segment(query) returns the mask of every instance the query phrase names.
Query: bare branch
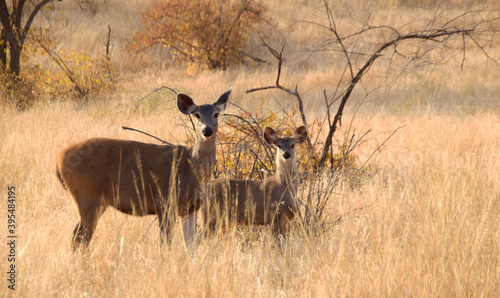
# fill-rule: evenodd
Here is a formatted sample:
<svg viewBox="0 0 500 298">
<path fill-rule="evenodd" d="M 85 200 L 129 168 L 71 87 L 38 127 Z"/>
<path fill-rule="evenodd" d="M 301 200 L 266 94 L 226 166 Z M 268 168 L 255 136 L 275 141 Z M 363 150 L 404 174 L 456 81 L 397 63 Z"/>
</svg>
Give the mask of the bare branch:
<svg viewBox="0 0 500 298">
<path fill-rule="evenodd" d="M 108 27 L 108 31 L 107 40 L 105 44 L 106 50 L 106 60 L 110 61 L 111 58 L 110 53 L 110 44 L 111 32 L 111 28 L 109 24 Z"/>
<path fill-rule="evenodd" d="M 128 127 L 122 126 L 122 129 L 127 130 L 129 130 L 141 133 L 151 137 L 163 143 L 163 144 L 170 145 L 174 145 L 161 139 L 155 136 L 150 134 L 137 129 L 132 128 Z"/>
<path fill-rule="evenodd" d="M 303 124 L 307 127 L 308 126 L 306 118 L 302 99 L 298 90 L 298 86 L 295 87 L 295 92 L 285 87 L 280 84 L 280 77 L 282 68 L 283 56 L 283 51 L 286 45 L 283 45 L 279 53 L 270 46 L 263 40 L 262 41 L 263 43 L 271 53 L 278 61 L 277 76 L 275 86 L 269 86 L 257 88 L 253 88 L 246 91 L 246 93 L 249 93 L 271 89 L 278 89 L 287 93 L 293 96 L 297 99 L 299 110 Z M 309 137 L 307 139 L 307 144 L 309 149 L 312 150 L 313 146 Z"/>
<path fill-rule="evenodd" d="M 19 41 L 21 45 L 25 43 L 24 42 L 26 38 L 28 32 L 31 27 L 33 21 L 37 14 L 43 6 L 54 0 L 43 0 L 35 6 L 35 7 L 30 15 L 29 19 L 28 20 L 25 25 L 21 35 L 19 39 Z"/>
<path fill-rule="evenodd" d="M 342 40 L 339 35 L 337 31 L 335 20 L 332 12 L 328 5 L 328 1 L 324 0 L 325 7 L 328 19 L 330 24 L 329 29 L 335 36 L 335 37 L 339 43 L 344 54 L 346 58 L 347 64 L 349 68 L 350 72 L 351 78 L 353 77 L 353 71 L 351 62 L 350 57 L 345 46 L 344 45 Z"/>
<path fill-rule="evenodd" d="M 444 43 L 452 36 L 456 35 L 467 36 L 471 36 L 476 25 L 471 28 L 464 29 L 448 28 L 429 29 L 421 32 L 415 32 L 404 35 L 399 35 L 394 38 L 387 41 L 380 46 L 370 57 L 352 79 L 342 97 L 339 107 L 329 130 L 319 162 L 318 167 L 324 166 L 332 141 L 333 134 L 335 133 L 338 123 L 340 123 L 345 105 L 351 94 L 355 86 L 377 59 L 381 56 L 383 51 L 392 46 L 395 46 L 404 41 L 411 40 L 417 40 L 430 41 L 438 43 Z M 476 44 L 483 50 L 484 50 L 477 42 Z"/>
</svg>

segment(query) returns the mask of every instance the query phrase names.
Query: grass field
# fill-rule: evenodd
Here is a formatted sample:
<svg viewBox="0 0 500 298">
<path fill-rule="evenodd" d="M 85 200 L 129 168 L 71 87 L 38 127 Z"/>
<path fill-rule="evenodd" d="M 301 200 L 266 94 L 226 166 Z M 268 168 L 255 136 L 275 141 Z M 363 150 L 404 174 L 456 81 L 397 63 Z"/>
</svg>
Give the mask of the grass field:
<svg viewBox="0 0 500 298">
<path fill-rule="evenodd" d="M 163 101 L 174 98 L 168 92 L 147 96 L 150 90 L 165 85 L 187 93 L 198 103 L 212 102 L 232 85 L 233 91 L 230 100 L 251 111 L 264 103 L 269 111 L 290 103 L 293 99 L 277 91 L 246 94 L 247 89 L 273 84 L 276 78 L 275 63 L 263 48 L 255 51 L 273 63 L 253 67 L 249 63 L 222 71 L 187 73 L 184 67 L 168 62 L 168 55 L 160 52 L 134 61 L 122 51 L 125 37 L 140 25 L 140 13 L 149 6 L 140 1 L 129 1 L 124 5 L 109 1 L 88 1 L 96 7 L 82 7 L 70 1 L 52 4 L 56 8 L 37 20 L 39 26 L 54 26 L 59 45 L 68 49 L 80 49 L 92 55 L 102 55 L 103 38 L 110 23 L 115 35 L 112 57 L 120 70 L 119 91 L 107 97 L 98 97 L 85 104 L 58 99 L 36 103 L 32 108 L 21 112 L 8 105 L 1 106 L 0 115 L 0 176 L 2 180 L 0 230 L 1 243 L 7 243 L 7 186 L 15 186 L 17 227 L 16 292 L 7 289 L 8 247 L 2 244 L 0 251 L 1 268 L 0 297 L 150 296 L 254 296 L 265 297 L 288 296 L 324 297 L 339 296 L 369 297 L 390 296 L 449 297 L 500 297 L 500 97 L 499 66 L 472 49 L 461 68 L 460 53 L 451 55 L 446 63 L 435 68 L 421 67 L 400 78 L 394 85 L 384 83 L 385 63 L 376 64 L 363 79 L 348 104 L 338 139 L 351 125 L 358 134 L 372 128 L 369 138 L 356 153 L 362 163 L 394 130 L 399 129 L 376 153 L 369 163 L 371 170 L 354 183 L 341 180 L 331 194 L 324 228 L 309 234 L 297 226 L 282 249 L 277 248 L 267 229 L 244 233 L 235 231 L 224 238 L 201 239 L 193 256 L 186 252 L 179 225 L 175 228 L 173 244 L 160 247 L 159 227 L 153 216 L 132 217 L 110 209 L 102 216 L 87 254 L 73 254 L 69 241 L 78 219 L 76 207 L 55 176 L 55 157 L 66 146 L 91 137 L 107 137 L 153 142 L 149 137 L 123 130 L 121 126 L 135 127 L 172 142 L 185 143 L 187 136 L 181 125 L 183 116 L 170 102 L 159 106 Z M 306 115 L 310 120 L 323 114 L 323 89 L 332 90 L 340 77 L 342 64 L 329 64 L 326 52 L 310 57 L 299 50 L 315 32 L 306 25 L 291 28 L 300 19 L 318 14 L 321 3 L 282 1 L 264 1 L 289 44 L 281 81 L 293 88 L 297 83 L 304 99 Z M 367 9 L 353 10 L 363 5 L 355 1 L 338 5 L 339 24 L 362 16 L 370 10 L 383 21 L 397 23 L 420 12 L 413 6 L 380 3 Z M 492 57 L 500 57 L 500 41 L 498 36 L 488 49 Z M 482 1 L 480 5 L 495 5 L 495 1 Z M 434 1 L 423 1 L 431 8 Z"/>
</svg>

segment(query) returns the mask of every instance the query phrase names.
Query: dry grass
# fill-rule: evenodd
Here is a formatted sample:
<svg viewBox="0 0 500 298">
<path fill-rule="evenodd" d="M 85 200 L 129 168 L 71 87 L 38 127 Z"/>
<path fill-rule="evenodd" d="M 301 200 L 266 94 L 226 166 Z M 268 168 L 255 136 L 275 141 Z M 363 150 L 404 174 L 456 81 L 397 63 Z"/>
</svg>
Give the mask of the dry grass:
<svg viewBox="0 0 500 298">
<path fill-rule="evenodd" d="M 182 143 L 186 136 L 180 120 L 180 113 L 169 104 L 157 106 L 163 99 L 151 96 L 138 105 L 135 98 L 144 96 L 148 89 L 168 85 L 188 93 L 199 103 L 212 102 L 231 85 L 234 90 L 230 100 L 252 110 L 266 99 L 270 110 L 277 108 L 276 102 L 287 104 L 291 99 L 278 92 L 244 94 L 245 89 L 274 83 L 275 69 L 271 66 L 252 67 L 243 66 L 224 72 L 187 74 L 182 68 L 156 61 L 146 63 L 150 68 L 124 73 L 121 78 L 122 91 L 114 98 L 83 104 L 60 101 L 36 104 L 32 109 L 21 113 L 6 105 L 0 112 L 0 174 L 3 192 L 0 209 L 6 210 L 7 185 L 17 186 L 18 244 L 16 265 L 18 269 L 16 297 L 128 296 L 366 296 L 472 296 L 495 297 L 500 295 L 500 120 L 498 66 L 489 65 L 477 55 L 473 55 L 461 71 L 454 63 L 437 69 L 429 76 L 428 69 L 418 70 L 403 78 L 393 88 L 382 88 L 367 95 L 368 91 L 381 83 L 376 66 L 353 96 L 343 121 L 346 125 L 360 102 L 365 102 L 352 123 L 357 132 L 371 128 L 374 136 L 357 151 L 362 161 L 396 128 L 405 125 L 381 149 L 372 161 L 373 173 L 362 178 L 355 187 L 347 182 L 338 184 L 330 201 L 326 221 L 331 222 L 341 215 L 345 215 L 340 222 L 309 235 L 297 228 L 282 251 L 275 246 L 266 230 L 242 234 L 236 231 L 224 239 L 202 239 L 193 257 L 186 253 L 178 224 L 171 247 L 160 247 L 159 230 L 153 216 L 137 218 L 108 209 L 101 219 L 87 255 L 72 254 L 69 240 L 77 220 L 76 208 L 54 175 L 56 155 L 67 145 L 92 137 L 111 137 L 151 142 L 151 138 L 119 129 L 123 125 L 136 127 L 170 141 Z M 79 8 L 72 2 L 62 2 L 66 9 L 51 11 L 66 23 L 67 30 L 58 35 L 58 42 L 68 47 L 89 46 L 89 52 L 97 53 L 103 44 L 93 37 L 96 24 L 111 22 L 126 33 L 133 30 L 140 20 L 133 12 L 144 8 L 139 1 L 116 6 L 108 1 L 89 1 L 100 5 L 97 12 L 75 17 Z M 319 57 L 305 63 L 305 59 L 289 60 L 282 78 L 290 87 L 298 83 L 306 101 L 306 111 L 311 118 L 321 114 L 323 88 L 333 88 L 339 76 L 339 71 L 322 65 Z M 298 9 L 314 14 L 315 6 L 278 1 L 269 4 L 278 22 L 285 29 L 302 15 Z M 379 9 L 395 17 L 413 9 L 380 5 Z M 0 284 L 0 296 L 15 296 L 7 287 L 4 272 Z M 297 44 L 305 44 L 307 40 L 296 31 L 286 33 Z M 0 250 L 2 273 L 6 267 L 6 245 Z M 121 43 L 117 37 L 114 58 L 122 58 Z M 3 216 L 0 237 L 6 239 L 6 212 Z M 80 30 L 88 35 L 83 40 L 75 30 Z M 289 55 L 300 58 L 301 54 L 290 50 Z M 117 13 L 105 18 L 112 10 Z"/>
<path fill-rule="evenodd" d="M 338 224 L 314 236 L 306 236 L 299 229 L 290 239 L 284 253 L 275 247 L 265 231 L 246 240 L 236 233 L 223 240 L 202 240 L 193 258 L 187 255 L 178 229 L 172 246 L 160 248 L 157 223 L 147 230 L 154 217 L 136 218 L 109 209 L 102 218 L 88 255 L 72 255 L 69 240 L 77 218 L 76 210 L 54 175 L 55 154 L 68 144 L 92 136 L 105 136 L 140 139 L 138 135 L 117 131 L 116 127 L 128 122 L 147 129 L 158 135 L 169 127 L 160 124 L 172 120 L 170 113 L 138 117 L 134 112 L 129 115 L 118 105 L 101 121 L 101 109 L 94 107 L 78 110 L 67 104 L 55 104 L 50 106 L 41 106 L 22 114 L 3 110 L 2 118 L 10 120 L 2 125 L 3 140 L 1 149 L 3 185 L 16 185 L 19 235 L 18 260 L 19 273 L 17 294 L 21 296 L 72 296 L 87 295 L 112 296 L 215 295 L 219 296 L 290 295 L 309 296 L 342 295 L 369 296 L 410 294 L 422 296 L 496 296 L 500 285 L 500 183 L 499 179 L 500 155 L 500 118 L 495 112 L 471 116 L 415 116 L 403 118 L 384 114 L 370 120 L 370 127 L 379 132 L 387 131 L 402 124 L 406 125 L 384 148 L 376 161 L 379 172 L 372 177 L 364 179 L 358 188 L 352 189 L 339 184 L 331 203 L 332 213 L 327 217 L 330 221 L 339 215 L 360 207 L 364 209 L 351 213 Z M 10 294 L 2 287 L 3 294 Z"/>
</svg>

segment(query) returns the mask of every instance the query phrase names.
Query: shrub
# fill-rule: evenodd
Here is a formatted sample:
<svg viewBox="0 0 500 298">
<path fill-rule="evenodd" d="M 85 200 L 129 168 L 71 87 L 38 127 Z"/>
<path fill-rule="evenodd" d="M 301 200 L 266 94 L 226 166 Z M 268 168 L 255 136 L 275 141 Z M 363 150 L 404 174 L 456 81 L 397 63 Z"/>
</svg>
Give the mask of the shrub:
<svg viewBox="0 0 500 298">
<path fill-rule="evenodd" d="M 101 58 L 94 58 L 80 53 L 78 54 L 72 51 L 68 55 L 65 51 L 61 51 L 59 55 L 52 53 L 52 58 L 59 66 L 62 71 L 54 73 L 48 77 L 47 85 L 49 88 L 49 93 L 59 95 L 68 95 L 73 98 L 84 99 L 100 94 L 115 91 L 116 87 L 115 82 L 116 72 L 109 60 Z"/>
<path fill-rule="evenodd" d="M 37 66 L 25 68 L 23 74 L 17 76 L 9 73 L 4 73 L 0 74 L 0 95 L 2 104 L 13 104 L 20 110 L 25 110 L 33 105 L 40 97 L 43 92 L 43 82 L 44 72 Z"/>
<path fill-rule="evenodd" d="M 275 173 L 275 156 L 273 150 L 265 141 L 262 134 L 265 127 L 268 126 L 278 131 L 280 135 L 292 136 L 296 128 L 301 125 L 297 110 L 293 107 L 286 113 L 276 113 L 265 109 L 266 102 L 262 102 L 253 113 L 242 109 L 238 114 L 225 113 L 225 120 L 218 133 L 220 143 L 217 147 L 217 155 L 219 160 L 216 171 L 220 175 L 225 172 L 230 178 L 249 179 L 262 179 Z M 352 146 L 347 137 L 337 141 L 338 152 L 333 154 L 333 166 L 336 170 L 355 169 L 359 167 L 357 163 L 358 158 L 352 151 Z M 320 154 L 321 142 L 315 142 L 311 148 L 306 144 L 296 147 L 299 172 L 306 173 L 312 173 L 316 161 Z M 315 118 L 307 128 L 309 138 L 316 140 L 321 133 L 321 118 Z M 187 142 L 192 143 L 194 139 Z"/>
<path fill-rule="evenodd" d="M 226 69 L 229 65 L 238 63 L 242 60 L 241 50 L 247 39 L 248 34 L 257 29 L 256 25 L 263 21 L 263 14 L 265 10 L 257 0 L 245 0 L 241 1 L 233 0 L 167 0 L 155 6 L 144 14 L 142 22 L 143 26 L 142 30 L 136 32 L 127 45 L 128 50 L 134 52 L 141 52 L 158 45 L 170 48 L 174 60 L 188 63 L 188 67 L 194 65 L 202 68 L 215 69 Z"/>
<path fill-rule="evenodd" d="M 74 99 L 88 99 L 99 94 L 114 92 L 116 88 L 116 70 L 113 66 L 108 55 L 104 58 L 94 58 L 81 53 L 59 51 L 55 50 L 56 44 L 53 40 L 48 30 L 39 29 L 32 29 L 26 42 L 22 58 L 23 67 L 24 71 L 19 75 L 7 74 L 0 75 L 0 81 L 3 87 L 0 92 L 4 102 L 15 104 L 21 110 L 25 109 L 32 105 L 35 101 L 46 98 L 56 98 L 60 97 Z M 54 71 L 45 69 L 39 64 L 30 63 L 37 55 L 48 56 L 59 67 Z"/>
</svg>

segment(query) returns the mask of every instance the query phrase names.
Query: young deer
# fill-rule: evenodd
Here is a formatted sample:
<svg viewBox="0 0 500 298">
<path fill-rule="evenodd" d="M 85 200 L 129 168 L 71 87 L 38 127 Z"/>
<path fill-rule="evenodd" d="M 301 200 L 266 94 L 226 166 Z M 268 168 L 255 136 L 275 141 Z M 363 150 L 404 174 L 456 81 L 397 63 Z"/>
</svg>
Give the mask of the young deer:
<svg viewBox="0 0 500 298">
<path fill-rule="evenodd" d="M 286 236 L 287 226 L 298 210 L 298 205 L 296 201 L 296 197 L 299 180 L 297 170 L 295 150 L 295 144 L 303 143 L 307 136 L 306 127 L 302 126 L 296 129 L 294 138 L 279 138 L 273 129 L 266 127 L 264 131 L 264 137 L 267 143 L 276 147 L 276 172 L 274 176 L 261 180 L 244 180 L 220 178 L 210 181 L 210 186 L 212 201 L 203 207 L 205 225 L 209 232 L 213 232 L 219 222 L 224 231 L 230 224 L 251 225 L 272 225 L 274 234 Z"/>
<path fill-rule="evenodd" d="M 74 250 L 81 246 L 88 246 L 100 217 L 109 205 L 124 213 L 141 216 L 150 215 L 158 215 L 162 239 L 166 236 L 167 241 L 177 213 L 181 218 L 186 245 L 191 248 L 193 243 L 196 224 L 196 211 L 200 208 L 201 198 L 206 184 L 211 177 L 216 160 L 216 138 L 219 116 L 225 109 L 231 90 L 225 93 L 213 104 L 196 105 L 190 97 L 184 94 L 177 94 L 177 106 L 184 115 L 195 115 L 196 137 L 194 145 L 190 148 L 172 145 L 159 145 L 123 140 L 98 138 L 85 141 L 68 147 L 59 154 L 56 169 L 58 178 L 72 197 L 78 208 L 80 219 L 73 232 L 72 245 Z"/>
</svg>

